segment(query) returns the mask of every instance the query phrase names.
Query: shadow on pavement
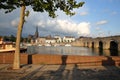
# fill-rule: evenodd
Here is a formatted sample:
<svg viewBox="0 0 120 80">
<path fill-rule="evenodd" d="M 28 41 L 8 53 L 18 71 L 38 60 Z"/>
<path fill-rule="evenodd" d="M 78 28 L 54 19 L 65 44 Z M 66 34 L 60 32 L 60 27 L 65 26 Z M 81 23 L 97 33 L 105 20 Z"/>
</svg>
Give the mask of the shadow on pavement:
<svg viewBox="0 0 120 80">
<path fill-rule="evenodd" d="M 35 70 L 29 74 L 20 79 L 21 80 L 120 80 L 120 70 L 116 65 L 115 67 L 115 62 L 111 57 L 107 57 L 107 60 L 102 61 L 103 68 L 102 66 L 102 68 L 98 67 L 91 68 L 87 67 L 89 68 L 80 68 L 82 67 L 76 64 L 72 65 L 73 66 L 69 68 L 67 64 L 66 66 L 67 56 L 66 57 L 65 55 L 61 57 L 62 61 L 62 65 L 54 65 L 59 67 L 58 68 L 57 70 L 56 67 L 53 71 L 51 68 L 51 66 L 53 65 L 46 65 L 41 67 Z M 47 69 L 47 67 L 48 67 L 51 69 Z M 42 69 L 44 68 L 45 70 Z M 48 66 L 46 67 L 44 66 Z"/>
<path fill-rule="evenodd" d="M 67 78 L 69 71 L 66 72 L 66 74 L 64 74 L 66 66 L 67 56 L 65 55 L 64 54 L 61 58 L 62 62 L 62 66 L 61 64 L 60 66 L 56 71 L 50 70 L 45 72 L 40 76 L 34 79 L 37 80 L 66 80 L 64 79 L 69 80 Z"/>
<path fill-rule="evenodd" d="M 115 67 L 115 62 L 111 57 L 107 57 L 107 60 L 102 61 L 103 68 L 101 68 L 103 69 L 99 68 L 95 67 L 97 68 L 87 69 L 81 69 L 76 65 L 74 66 L 73 71 L 72 78 L 73 76 L 72 80 L 120 80 L 119 73 L 120 75 L 120 67 L 119 69 L 116 65 Z"/>
</svg>

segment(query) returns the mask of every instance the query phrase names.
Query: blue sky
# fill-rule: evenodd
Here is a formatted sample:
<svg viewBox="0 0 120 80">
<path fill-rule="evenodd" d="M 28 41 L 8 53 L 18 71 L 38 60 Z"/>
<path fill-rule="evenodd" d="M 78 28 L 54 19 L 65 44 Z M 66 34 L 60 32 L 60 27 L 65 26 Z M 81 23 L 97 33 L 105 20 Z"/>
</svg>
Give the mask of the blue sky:
<svg viewBox="0 0 120 80">
<path fill-rule="evenodd" d="M 84 36 L 97 37 L 101 37 L 115 35 L 120 35 L 120 9 L 119 9 L 120 7 L 119 2 L 120 4 L 120 0 L 82 0 L 86 2 L 85 3 L 83 7 L 78 9 L 75 9 L 76 15 L 75 15 L 71 17 L 67 16 L 62 12 L 61 11 L 55 12 L 59 15 L 57 18 L 53 19 L 49 17 L 48 17 L 47 13 L 39 13 L 32 11 L 33 10 L 29 7 L 28 6 L 27 10 L 30 10 L 30 14 L 28 18 L 26 18 L 26 22 L 27 21 L 24 26 L 22 34 L 23 36 L 27 36 L 30 34 L 34 34 L 36 26 L 38 26 L 40 36 L 54 35 L 67 36 L 77 36 L 75 37 Z M 0 10 L 0 35 L 16 35 L 17 30 L 17 26 L 19 19 L 20 8 L 10 13 L 6 14 L 4 14 L 4 10 Z M 79 1 L 81 0 L 77 0 Z"/>
</svg>

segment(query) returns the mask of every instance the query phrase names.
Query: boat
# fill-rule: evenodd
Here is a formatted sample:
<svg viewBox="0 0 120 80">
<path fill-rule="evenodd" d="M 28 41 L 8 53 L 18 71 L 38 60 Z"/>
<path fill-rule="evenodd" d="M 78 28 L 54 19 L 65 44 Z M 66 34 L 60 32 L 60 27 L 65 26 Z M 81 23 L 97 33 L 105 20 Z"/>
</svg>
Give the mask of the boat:
<svg viewBox="0 0 120 80">
<path fill-rule="evenodd" d="M 11 52 L 15 52 L 15 48 L 11 49 L 0 49 L 0 53 Z"/>
<path fill-rule="evenodd" d="M 45 44 L 45 46 L 51 46 L 51 44 Z"/>
<path fill-rule="evenodd" d="M 11 52 L 15 52 L 15 48 L 11 48 L 13 49 L 0 49 L 0 53 L 6 53 Z M 20 52 L 23 53 L 27 51 L 27 48 L 20 48 Z"/>
<path fill-rule="evenodd" d="M 71 44 L 65 44 L 65 46 L 71 46 Z"/>
<path fill-rule="evenodd" d="M 42 46 L 40 43 L 38 46 Z"/>
</svg>

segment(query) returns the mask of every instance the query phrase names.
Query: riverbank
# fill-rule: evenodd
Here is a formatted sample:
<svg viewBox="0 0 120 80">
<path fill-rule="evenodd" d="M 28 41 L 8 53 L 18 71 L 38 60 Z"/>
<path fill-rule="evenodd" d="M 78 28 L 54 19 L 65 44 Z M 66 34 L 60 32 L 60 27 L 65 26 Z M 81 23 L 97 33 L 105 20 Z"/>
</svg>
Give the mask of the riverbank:
<svg viewBox="0 0 120 80">
<path fill-rule="evenodd" d="M 67 64 L 77 64 L 83 66 L 112 66 L 110 65 L 115 66 L 120 66 L 120 57 L 118 56 L 87 56 L 71 55 L 65 55 L 49 54 L 32 54 L 30 55 L 23 53 L 24 54 L 20 54 L 20 63 L 23 64 L 51 64 L 49 65 L 54 64 L 64 65 Z M 0 64 L 11 64 L 13 63 L 14 53 L 0 53 Z"/>
<path fill-rule="evenodd" d="M 0 80 L 120 80 L 120 75 L 119 77 L 120 71 L 120 67 L 114 66 L 82 66 L 74 64 L 64 65 L 39 65 L 41 64 L 33 65 L 34 64 L 30 65 L 25 65 L 19 70 L 7 70 L 8 68 L 12 66 L 13 65 L 7 64 L 0 64 Z"/>
</svg>

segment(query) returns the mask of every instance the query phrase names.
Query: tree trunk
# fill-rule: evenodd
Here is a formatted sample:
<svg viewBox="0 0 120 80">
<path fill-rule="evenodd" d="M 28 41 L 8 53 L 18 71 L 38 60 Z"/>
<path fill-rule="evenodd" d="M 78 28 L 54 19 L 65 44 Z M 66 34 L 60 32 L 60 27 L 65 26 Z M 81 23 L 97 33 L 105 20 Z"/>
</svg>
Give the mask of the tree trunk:
<svg viewBox="0 0 120 80">
<path fill-rule="evenodd" d="M 17 36 L 16 41 L 16 47 L 15 51 L 14 56 L 13 69 L 20 69 L 20 42 L 21 38 L 22 30 L 24 24 L 25 10 L 25 6 L 23 6 L 25 5 L 21 6 L 20 14 L 20 18 L 18 26 L 17 34 L 16 38 Z"/>
</svg>

